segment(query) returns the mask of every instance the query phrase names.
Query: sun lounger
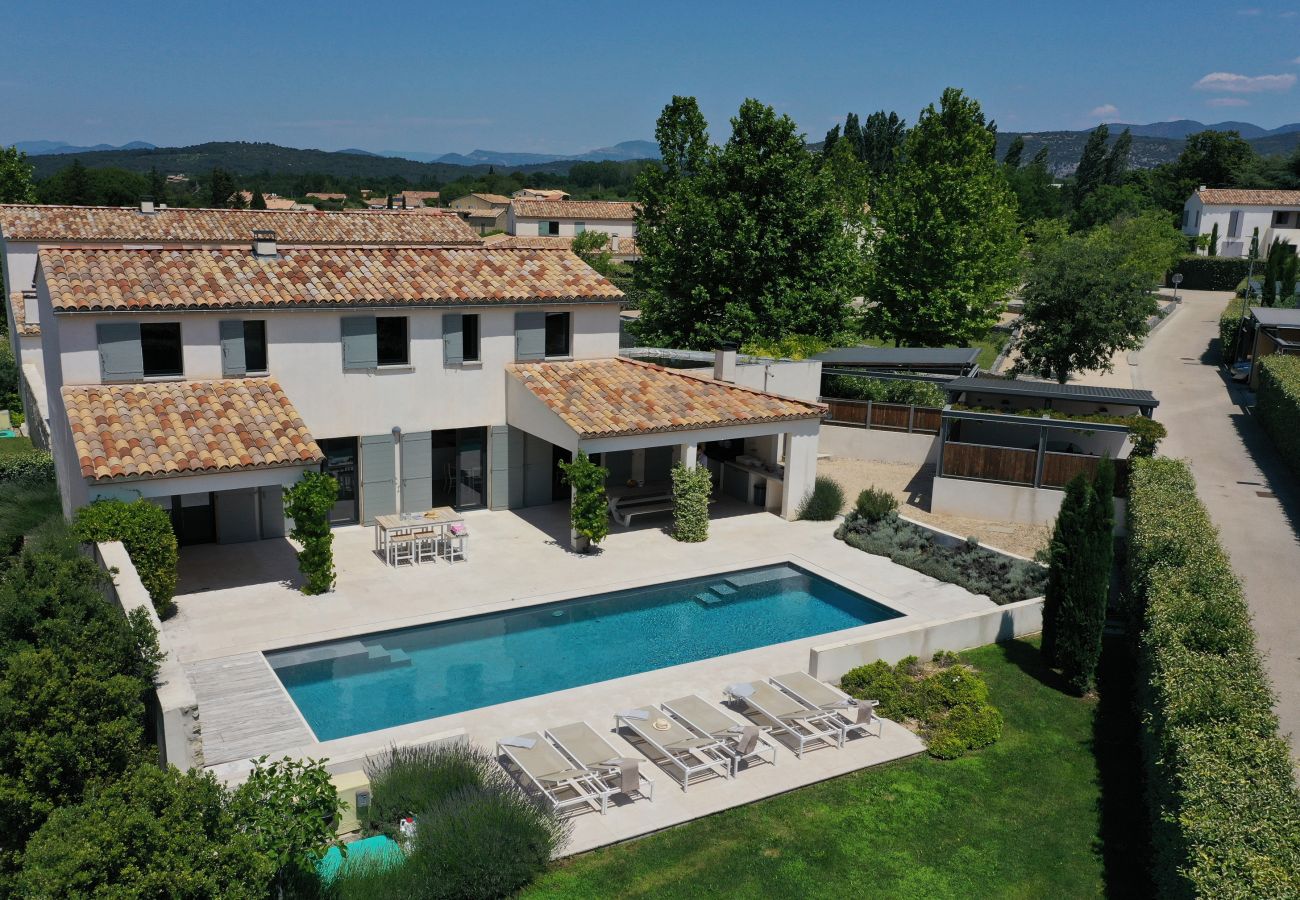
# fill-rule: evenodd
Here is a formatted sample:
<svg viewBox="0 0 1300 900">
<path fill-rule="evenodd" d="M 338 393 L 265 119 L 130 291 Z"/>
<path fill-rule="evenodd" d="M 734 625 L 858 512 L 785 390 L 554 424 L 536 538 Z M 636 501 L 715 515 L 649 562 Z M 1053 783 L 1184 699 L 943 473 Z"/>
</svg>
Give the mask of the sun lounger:
<svg viewBox="0 0 1300 900">
<path fill-rule="evenodd" d="M 776 762 L 776 743 L 761 727 L 746 721 L 740 721 L 727 712 L 697 695 L 689 695 L 661 704 L 663 709 L 674 716 L 699 735 L 716 738 L 725 742 L 725 749 L 732 757 L 733 774 L 738 772 L 740 762 L 760 761 L 764 759 L 772 764 Z"/>
<path fill-rule="evenodd" d="M 606 812 L 609 798 L 616 790 L 604 784 L 597 773 L 584 767 L 577 767 L 536 732 L 502 739 L 497 744 L 498 754 L 503 754 L 532 782 L 556 811 L 562 811 L 574 806 L 591 805 L 602 813 Z"/>
<path fill-rule="evenodd" d="M 883 736 L 883 720 L 874 711 L 879 701 L 855 699 L 834 687 L 804 672 L 795 672 L 771 678 L 772 684 L 808 706 L 832 713 L 843 731 L 846 740 L 854 731 L 864 734 L 871 734 L 871 726 L 875 725 L 877 736 Z"/>
<path fill-rule="evenodd" d="M 820 743 L 839 748 L 843 745 L 843 732 L 832 713 L 810 708 L 765 682 L 756 681 L 729 685 L 725 691 L 728 696 L 742 703 L 772 723 L 774 731 L 786 735 L 795 743 L 796 756 L 801 758 L 808 746 Z"/>
<path fill-rule="evenodd" d="M 608 786 L 628 796 L 637 793 L 653 801 L 654 782 L 643 772 L 644 760 L 634 757 L 623 756 L 600 734 L 584 721 L 547 730 L 546 735 L 559 749 L 578 765 L 591 770 Z"/>
<path fill-rule="evenodd" d="M 697 775 L 718 774 L 728 778 L 733 777 L 731 756 L 726 752 L 723 741 L 709 737 L 700 737 L 687 729 L 683 725 L 655 709 L 646 707 L 616 713 L 616 726 L 627 728 L 652 748 L 659 757 L 656 761 L 672 772 L 672 768 L 680 769 L 682 790 L 686 791 L 692 778 Z"/>
</svg>

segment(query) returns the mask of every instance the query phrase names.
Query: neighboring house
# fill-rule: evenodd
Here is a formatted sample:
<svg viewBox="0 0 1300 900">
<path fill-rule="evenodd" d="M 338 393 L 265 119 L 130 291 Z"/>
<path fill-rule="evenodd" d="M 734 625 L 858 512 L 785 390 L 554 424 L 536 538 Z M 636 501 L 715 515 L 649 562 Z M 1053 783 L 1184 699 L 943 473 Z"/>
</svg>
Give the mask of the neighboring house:
<svg viewBox="0 0 1300 900">
<path fill-rule="evenodd" d="M 516 199 L 510 204 L 508 232 L 517 236 L 570 237 L 590 230 L 623 237 L 636 237 L 635 216 L 638 204 L 624 201 L 585 201 Z"/>
<path fill-rule="evenodd" d="M 285 198 L 273 193 L 263 194 L 267 210 L 304 210 L 313 208 L 303 204 L 300 204 L 289 198 Z M 249 207 L 254 196 L 251 191 L 244 190 L 239 192 L 245 207 Z"/>
<path fill-rule="evenodd" d="M 156 247 L 197 248 L 246 247 L 256 230 L 272 230 L 283 247 L 312 247 L 338 245 L 411 246 L 475 246 L 480 238 L 458 218 L 449 215 L 395 216 L 386 213 L 201 209 L 169 209 L 143 201 L 139 207 L 123 208 L 44 205 L 0 205 L 0 262 L 10 294 L 8 307 L 10 344 L 21 367 L 27 420 L 32 440 L 42 442 L 49 418 L 43 379 L 41 322 L 37 303 L 31 301 L 39 250 L 44 247 Z"/>
<path fill-rule="evenodd" d="M 734 384 L 734 356 L 722 355 L 714 378 L 618 358 L 620 291 L 568 251 L 372 245 L 287 247 L 267 231 L 239 247 L 119 248 L 43 246 L 37 250 L 34 300 L 39 308 L 52 451 L 66 513 L 97 497 L 147 498 L 169 509 L 181 543 L 245 541 L 284 535 L 282 489 L 318 467 L 336 476 L 341 492 L 331 517 L 334 524 L 371 523 L 376 515 L 441 507 L 506 509 L 569 501 L 557 464 L 583 449 L 609 467 L 612 481 L 666 482 L 673 461 L 755 460 L 753 471 L 731 476 L 723 488 L 791 518 L 813 482 L 822 406 Z M 376 214 L 377 222 L 422 222 L 433 217 Z M 751 474 L 765 486 L 749 492 Z"/>
<path fill-rule="evenodd" d="M 533 237 L 496 234 L 485 238 L 485 245 L 502 248 L 517 249 L 570 249 L 573 241 L 573 237 Z M 639 249 L 635 237 L 626 237 L 618 235 L 610 235 L 607 240 L 603 249 L 610 254 L 611 260 L 615 262 L 634 262 L 640 259 Z"/>
<path fill-rule="evenodd" d="M 1211 235 L 1217 223 L 1218 227 L 1217 255 L 1224 257 L 1244 257 L 1248 255 L 1253 234 L 1258 230 L 1260 257 L 1264 256 L 1275 238 L 1287 239 L 1293 246 L 1300 246 L 1300 190 L 1262 190 L 1229 188 L 1221 189 L 1201 186 L 1185 203 L 1182 218 L 1182 232 L 1188 236 Z"/>
<path fill-rule="evenodd" d="M 1251 307 L 1241 323 L 1234 361 L 1249 361 L 1248 383 L 1251 390 L 1257 390 L 1259 383 L 1259 364 L 1262 359 L 1272 354 L 1300 355 L 1300 310 L 1287 308 L 1263 307 Z"/>
<path fill-rule="evenodd" d="M 458 198 L 450 203 L 449 207 L 481 235 L 493 231 L 504 231 L 507 225 L 507 213 L 511 203 L 511 199 L 502 195 L 487 193 L 473 193 Z"/>
<path fill-rule="evenodd" d="M 367 197 L 367 205 L 372 209 L 401 209 L 405 210 L 421 208 L 437 207 L 440 196 L 440 191 L 406 191 L 389 195 Z"/>
<path fill-rule="evenodd" d="M 518 199 L 566 200 L 570 197 L 570 193 L 557 189 L 523 188 L 512 193 L 512 197 Z"/>
<path fill-rule="evenodd" d="M 345 201 L 348 196 L 344 193 L 312 192 L 306 194 L 307 197 L 324 201 Z"/>
</svg>

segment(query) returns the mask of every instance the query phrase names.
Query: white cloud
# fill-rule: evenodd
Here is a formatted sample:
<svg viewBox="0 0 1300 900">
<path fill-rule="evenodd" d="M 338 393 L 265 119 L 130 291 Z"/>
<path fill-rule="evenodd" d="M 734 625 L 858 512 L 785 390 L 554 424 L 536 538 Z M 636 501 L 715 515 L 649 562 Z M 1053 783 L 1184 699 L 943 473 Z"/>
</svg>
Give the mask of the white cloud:
<svg viewBox="0 0 1300 900">
<path fill-rule="evenodd" d="M 1234 73 L 1222 72 L 1213 72 L 1203 77 L 1192 86 L 1198 90 L 1233 93 L 1252 93 L 1289 90 L 1296 82 L 1297 76 L 1291 73 L 1274 75 L 1248 76 Z"/>
<path fill-rule="evenodd" d="M 1117 115 L 1119 111 L 1115 105 L 1107 103 L 1094 108 L 1088 113 L 1092 117 L 1105 117 Z"/>
<path fill-rule="evenodd" d="M 1206 105 L 1213 107 L 1240 107 L 1249 106 L 1250 102 L 1244 98 L 1234 97 L 1214 97 L 1206 100 Z"/>
</svg>

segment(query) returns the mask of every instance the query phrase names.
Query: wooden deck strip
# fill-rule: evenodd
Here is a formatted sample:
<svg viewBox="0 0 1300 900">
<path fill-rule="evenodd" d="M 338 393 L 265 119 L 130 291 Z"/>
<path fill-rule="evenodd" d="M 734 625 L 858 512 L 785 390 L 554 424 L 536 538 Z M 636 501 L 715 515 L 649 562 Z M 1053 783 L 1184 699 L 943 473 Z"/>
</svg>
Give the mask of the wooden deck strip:
<svg viewBox="0 0 1300 900">
<path fill-rule="evenodd" d="M 313 736 L 261 653 L 251 652 L 193 663 L 186 667 L 201 710 L 204 757 L 207 766 L 262 754 L 269 749 L 298 747 L 313 742 Z"/>
</svg>

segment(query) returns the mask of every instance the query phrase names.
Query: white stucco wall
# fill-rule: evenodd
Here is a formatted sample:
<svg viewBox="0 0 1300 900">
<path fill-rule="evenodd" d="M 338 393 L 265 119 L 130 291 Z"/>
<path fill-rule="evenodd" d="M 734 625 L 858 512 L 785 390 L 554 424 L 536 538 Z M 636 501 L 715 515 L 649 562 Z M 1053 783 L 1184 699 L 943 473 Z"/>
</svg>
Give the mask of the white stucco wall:
<svg viewBox="0 0 1300 900">
<path fill-rule="evenodd" d="M 820 395 L 822 362 L 818 360 L 793 361 L 789 360 L 773 361 L 764 363 L 738 363 L 735 368 L 735 384 L 810 402 L 817 402 Z"/>
<path fill-rule="evenodd" d="M 939 442 L 938 435 L 920 434 L 824 424 L 821 430 L 820 452 L 835 457 L 893 463 L 921 465 L 937 462 Z"/>
<path fill-rule="evenodd" d="M 508 230 L 510 234 L 521 236 L 539 236 L 539 223 L 555 221 L 559 221 L 559 236 L 572 237 L 577 233 L 575 227 L 577 221 L 585 222 L 585 231 L 596 231 L 611 235 L 626 237 L 636 236 L 635 222 L 631 220 L 612 219 L 589 219 L 549 217 L 545 218 L 516 216 L 512 207 L 508 217 Z"/>
<path fill-rule="evenodd" d="M 1300 237 L 1300 231 L 1295 228 L 1273 228 L 1273 213 L 1280 210 L 1300 211 L 1300 206 L 1238 206 L 1204 203 L 1199 195 L 1195 194 L 1185 202 L 1185 223 L 1182 230 L 1186 236 L 1210 235 L 1216 222 L 1219 230 L 1218 255 L 1226 257 L 1245 257 L 1248 253 L 1254 228 L 1259 230 L 1261 256 L 1275 236 L 1286 238 L 1294 245 Z M 1242 212 L 1240 237 L 1229 237 L 1230 216 L 1235 209 Z"/>
<path fill-rule="evenodd" d="M 937 477 L 932 481 L 931 512 L 979 519 L 1027 524 L 1052 524 L 1059 513 L 1064 495 L 1064 490 L 1004 484 L 980 480 Z M 1116 497 L 1114 501 L 1116 534 L 1124 533 L 1126 502 Z"/>
</svg>

